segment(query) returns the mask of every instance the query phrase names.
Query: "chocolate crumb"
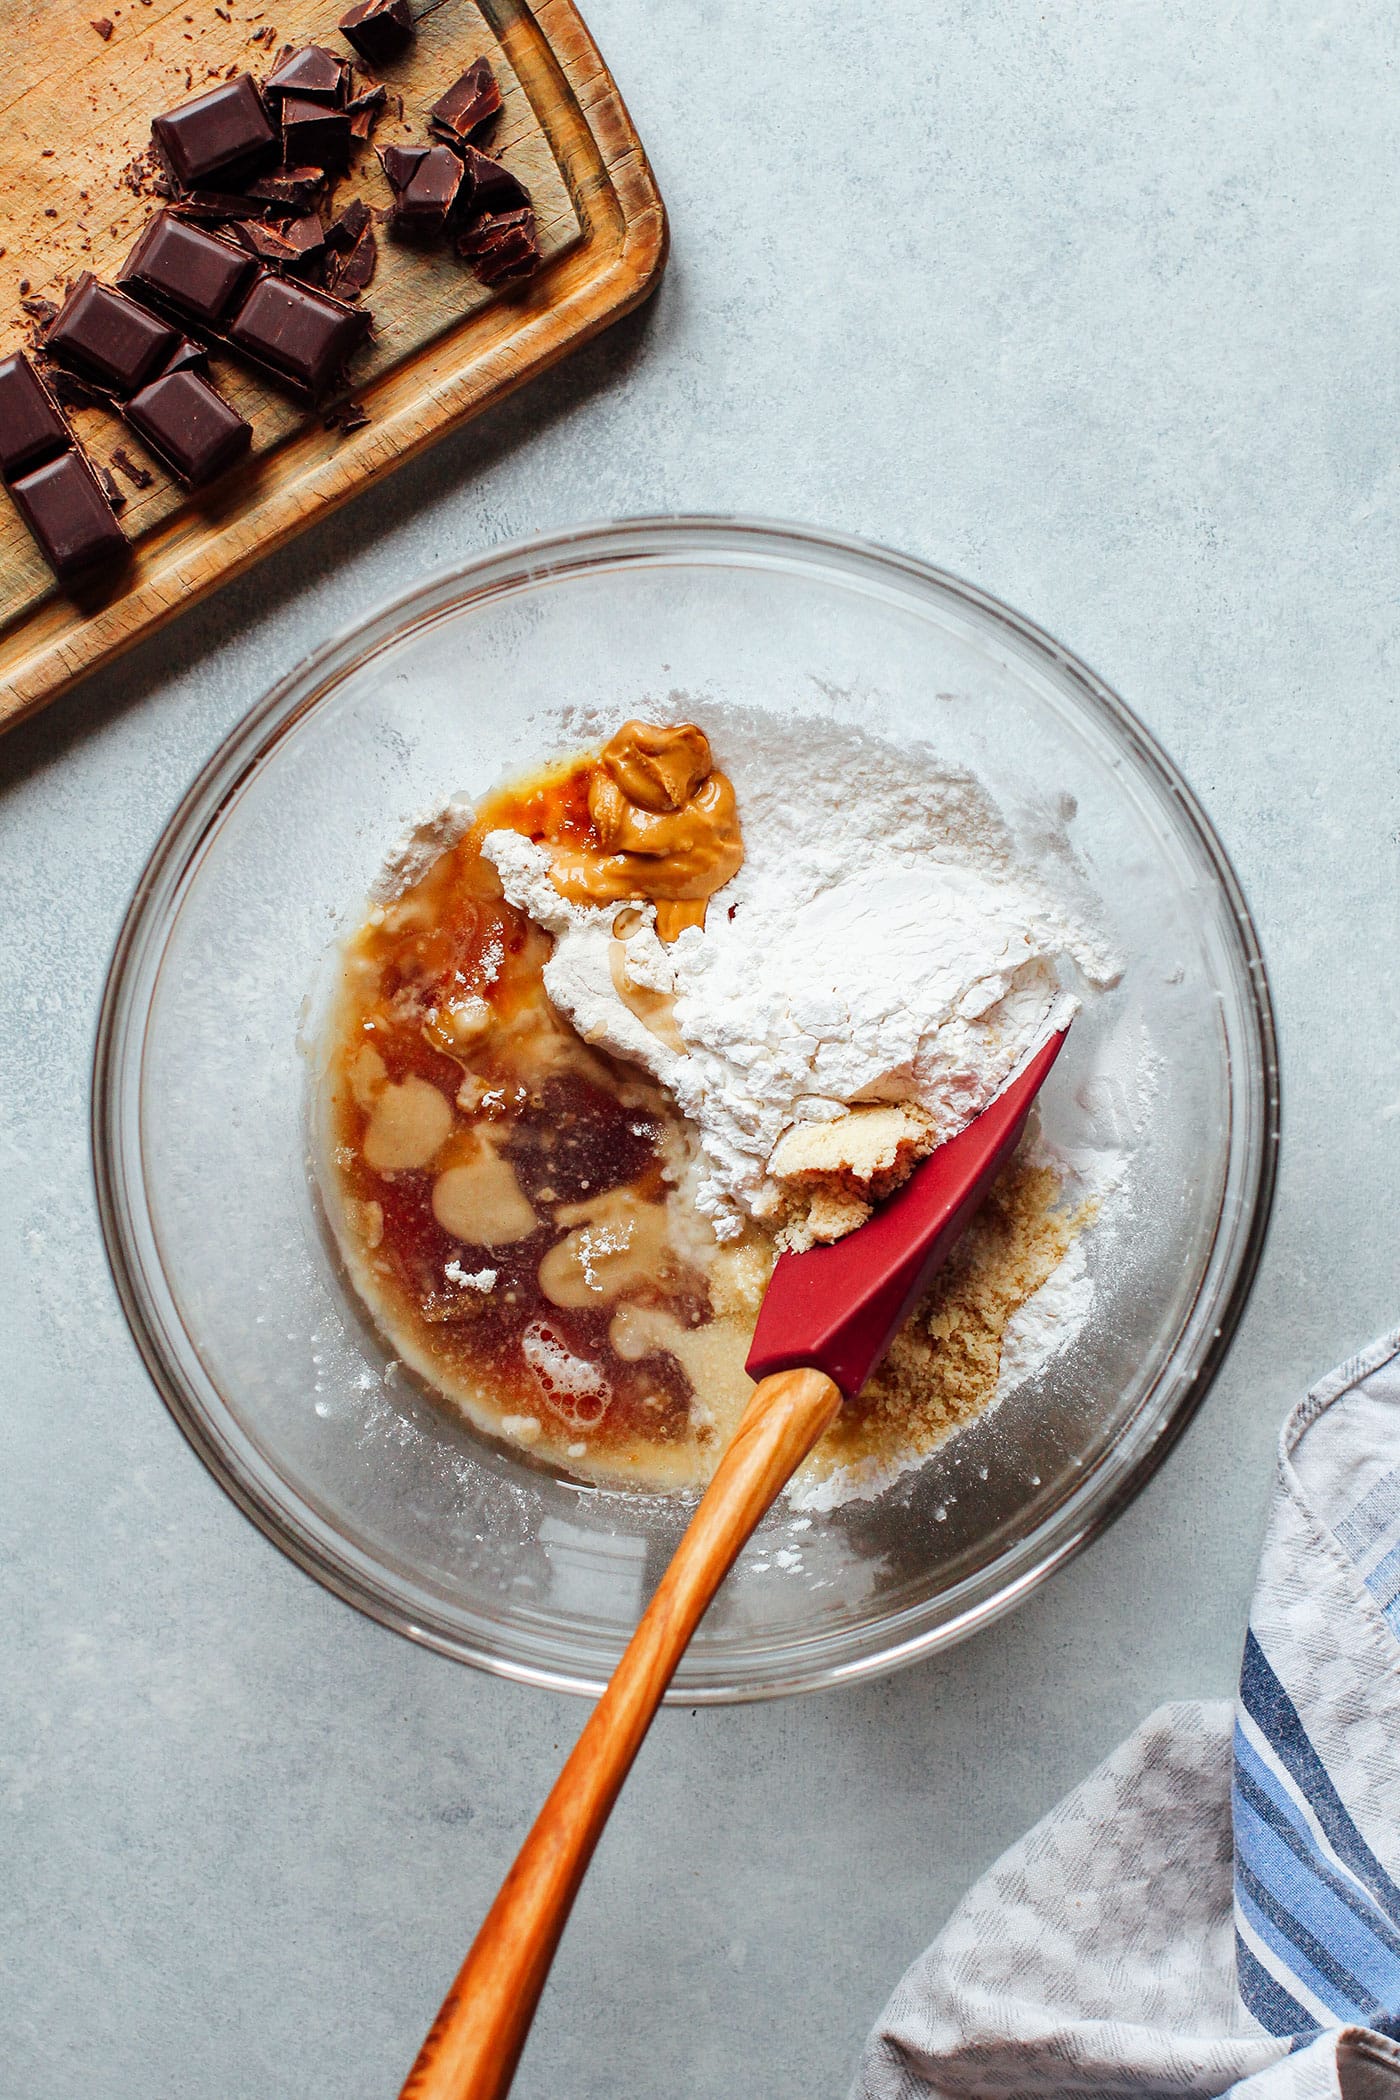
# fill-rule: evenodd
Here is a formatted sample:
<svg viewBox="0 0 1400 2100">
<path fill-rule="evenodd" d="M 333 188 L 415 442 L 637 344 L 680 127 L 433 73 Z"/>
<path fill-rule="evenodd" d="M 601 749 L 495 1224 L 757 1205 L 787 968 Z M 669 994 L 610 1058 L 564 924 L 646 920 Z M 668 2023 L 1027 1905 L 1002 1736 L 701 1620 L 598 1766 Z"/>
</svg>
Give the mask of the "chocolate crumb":
<svg viewBox="0 0 1400 2100">
<path fill-rule="evenodd" d="M 152 485 L 154 478 L 151 472 L 132 460 L 124 448 L 118 446 L 112 454 L 113 464 L 122 471 L 138 490 L 143 490 Z"/>
<path fill-rule="evenodd" d="M 21 296 L 27 295 L 30 291 L 31 287 L 30 282 L 27 278 L 20 278 L 18 288 Z"/>
<path fill-rule="evenodd" d="M 361 403 L 350 400 L 335 405 L 323 418 L 323 427 L 328 430 L 339 430 L 343 435 L 368 424 L 371 419 Z"/>
</svg>

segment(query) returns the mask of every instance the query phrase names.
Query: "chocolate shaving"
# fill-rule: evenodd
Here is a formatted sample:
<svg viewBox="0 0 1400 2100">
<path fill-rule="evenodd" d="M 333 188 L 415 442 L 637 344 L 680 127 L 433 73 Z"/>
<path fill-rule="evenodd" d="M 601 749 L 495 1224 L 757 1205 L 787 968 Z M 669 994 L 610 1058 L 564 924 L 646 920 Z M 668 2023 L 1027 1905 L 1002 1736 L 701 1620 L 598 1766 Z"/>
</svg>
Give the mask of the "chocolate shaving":
<svg viewBox="0 0 1400 2100">
<path fill-rule="evenodd" d="M 63 406 L 72 408 L 105 407 L 110 405 L 106 396 L 75 375 L 55 367 L 48 370 L 47 375 L 53 392 Z"/>
<path fill-rule="evenodd" d="M 133 484 L 139 490 L 143 490 L 153 485 L 154 477 L 150 471 L 133 461 L 123 447 L 116 447 L 112 455 L 113 463 Z"/>
<path fill-rule="evenodd" d="M 387 101 L 387 90 L 382 84 L 352 99 L 347 105 L 352 138 L 360 142 L 366 142 L 371 138 L 374 128 L 384 111 Z"/>
<path fill-rule="evenodd" d="M 323 419 L 323 427 L 329 430 L 339 430 L 343 435 L 366 425 L 372 420 L 361 403 L 353 400 L 347 400 L 332 406 Z"/>
<path fill-rule="evenodd" d="M 288 213 L 303 213 L 313 206 L 325 180 L 324 171 L 319 168 L 308 167 L 289 167 L 259 178 L 248 186 L 248 195 L 272 207 L 280 207 Z"/>
<path fill-rule="evenodd" d="M 125 493 L 120 487 L 107 467 L 98 462 L 96 470 L 108 500 L 114 511 L 120 510 L 128 500 Z"/>
</svg>

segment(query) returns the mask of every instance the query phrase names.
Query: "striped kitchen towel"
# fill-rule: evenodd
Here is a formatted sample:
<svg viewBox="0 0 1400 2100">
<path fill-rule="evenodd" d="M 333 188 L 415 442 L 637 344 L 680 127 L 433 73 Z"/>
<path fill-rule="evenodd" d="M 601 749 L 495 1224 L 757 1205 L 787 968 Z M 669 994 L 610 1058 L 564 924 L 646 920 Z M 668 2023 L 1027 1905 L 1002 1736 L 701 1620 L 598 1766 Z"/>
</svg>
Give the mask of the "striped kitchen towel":
<svg viewBox="0 0 1400 2100">
<path fill-rule="evenodd" d="M 940 2096 L 1234 2095 L 1269 2100 L 1400 2100 L 1400 1331 L 1319 1384 L 1287 1421 L 1236 1702 L 1165 1706 L 982 1878 L 896 1989 L 867 2048 L 852 2100 L 940 2100 Z"/>
</svg>

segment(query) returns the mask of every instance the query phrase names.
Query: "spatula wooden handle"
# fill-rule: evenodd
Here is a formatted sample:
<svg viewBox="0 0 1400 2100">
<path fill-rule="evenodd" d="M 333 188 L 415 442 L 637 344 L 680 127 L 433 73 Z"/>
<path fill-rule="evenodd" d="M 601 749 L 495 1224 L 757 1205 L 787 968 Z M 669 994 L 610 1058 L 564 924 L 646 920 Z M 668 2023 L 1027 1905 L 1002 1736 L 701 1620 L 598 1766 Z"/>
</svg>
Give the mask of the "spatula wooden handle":
<svg viewBox="0 0 1400 2100">
<path fill-rule="evenodd" d="M 833 1419 L 842 1401 L 838 1386 L 816 1370 L 781 1371 L 761 1381 L 657 1590 L 511 1869 L 402 2088 L 401 2100 L 498 2100 L 507 2093 L 565 1923 L 602 1829 L 690 1637 L 739 1552 L 794 1471 Z"/>
</svg>

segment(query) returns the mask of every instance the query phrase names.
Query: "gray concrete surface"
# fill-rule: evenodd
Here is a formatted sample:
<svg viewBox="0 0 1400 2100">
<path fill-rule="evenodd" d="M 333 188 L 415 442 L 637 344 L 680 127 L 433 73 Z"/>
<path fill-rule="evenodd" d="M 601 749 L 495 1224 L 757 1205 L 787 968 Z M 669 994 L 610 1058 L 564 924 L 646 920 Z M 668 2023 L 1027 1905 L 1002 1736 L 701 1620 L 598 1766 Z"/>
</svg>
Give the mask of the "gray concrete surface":
<svg viewBox="0 0 1400 2100">
<path fill-rule="evenodd" d="M 1283 1024 L 1287 1132 L 1273 1241 L 1235 1351 L 1183 1446 L 1114 1531 L 1012 1620 L 948 1657 L 871 1687 L 781 1705 L 662 1717 L 581 1900 L 517 2088 L 524 2100 L 839 2096 L 885 1992 L 973 1876 L 1158 1700 L 1232 1686 L 1279 1418 L 1309 1380 L 1399 1316 L 1392 1198 L 1400 1168 L 1396 913 L 1400 358 L 1400 21 L 1376 0 L 1288 8 L 1269 0 L 990 0 L 815 9 L 802 0 L 590 0 L 587 13 L 649 143 L 673 219 L 673 264 L 653 308 L 179 622 L 0 747 L 3 1332 L 0 2095 L 43 2100 L 380 2100 L 397 2081 L 583 1710 L 422 1654 L 331 1599 L 269 1547 L 224 1499 L 168 1420 L 127 1338 L 102 1261 L 85 1146 L 90 1043 L 108 951 L 148 850 L 192 774 L 269 682 L 329 631 L 432 566 L 540 527 L 647 509 L 738 509 L 831 524 L 918 551 L 982 583 L 1062 636 L 1129 698 L 1185 768 L 1226 839 L 1261 923 Z"/>
</svg>

